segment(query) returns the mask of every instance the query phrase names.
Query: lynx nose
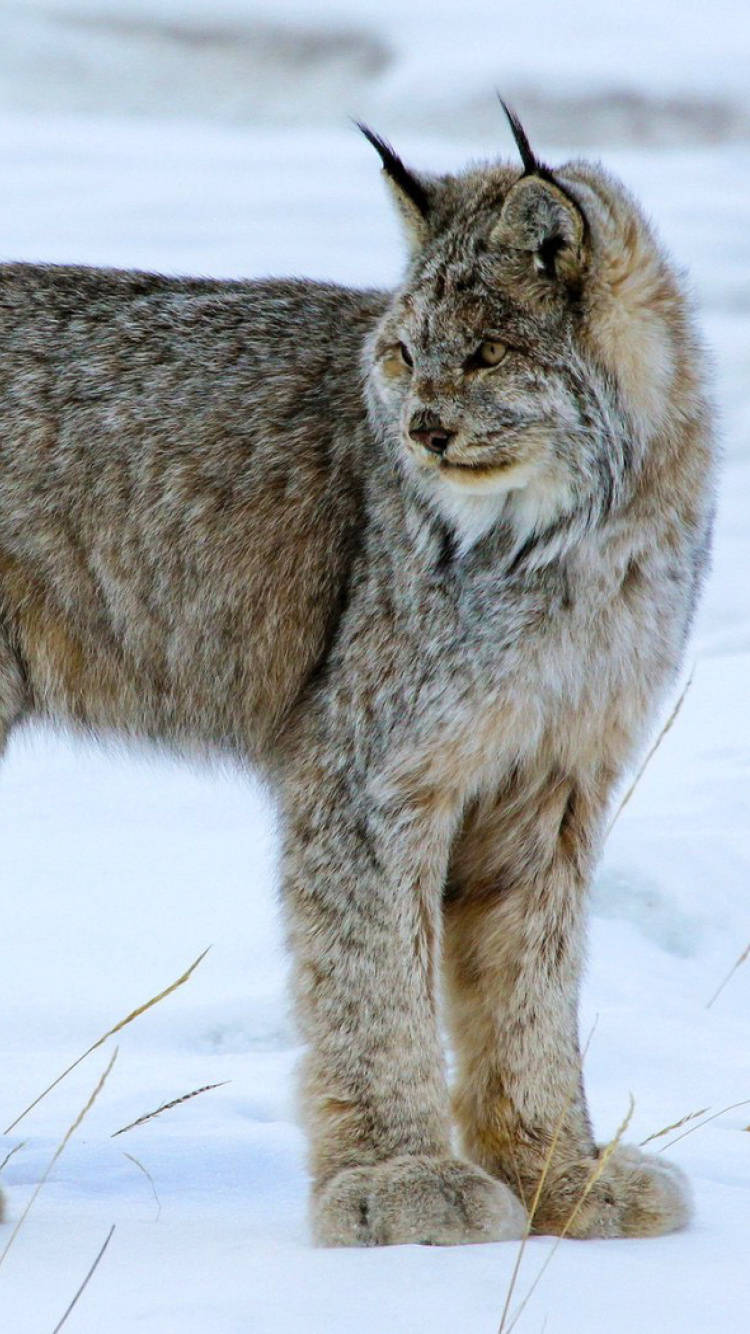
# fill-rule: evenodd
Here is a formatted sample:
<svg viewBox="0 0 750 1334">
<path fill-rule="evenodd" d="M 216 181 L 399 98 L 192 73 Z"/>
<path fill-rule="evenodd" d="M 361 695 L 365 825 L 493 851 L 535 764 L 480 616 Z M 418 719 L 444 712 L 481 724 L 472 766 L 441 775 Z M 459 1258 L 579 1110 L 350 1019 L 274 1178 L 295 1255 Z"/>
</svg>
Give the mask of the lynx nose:
<svg viewBox="0 0 750 1334">
<path fill-rule="evenodd" d="M 431 429 L 411 429 L 409 433 L 410 437 L 430 452 L 439 455 L 443 455 L 455 433 L 439 427 Z"/>
</svg>

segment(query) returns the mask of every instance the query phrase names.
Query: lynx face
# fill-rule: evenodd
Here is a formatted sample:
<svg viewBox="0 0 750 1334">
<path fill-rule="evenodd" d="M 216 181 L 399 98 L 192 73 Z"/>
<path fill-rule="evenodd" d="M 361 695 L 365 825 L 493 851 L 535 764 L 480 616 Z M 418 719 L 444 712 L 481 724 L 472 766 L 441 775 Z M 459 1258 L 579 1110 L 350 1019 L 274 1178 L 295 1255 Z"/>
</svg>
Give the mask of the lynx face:
<svg viewBox="0 0 750 1334">
<path fill-rule="evenodd" d="M 464 551 L 502 517 L 519 545 L 541 535 L 581 532 L 628 498 L 648 432 L 656 422 L 670 365 L 667 325 L 653 318 L 660 301 L 669 305 L 654 245 L 642 245 L 646 225 L 623 192 L 606 178 L 574 164 L 555 175 L 534 161 L 522 173 L 502 165 L 438 179 L 415 178 L 380 139 L 365 132 L 378 149 L 413 247 L 407 279 L 380 325 L 370 347 L 370 399 L 372 418 L 424 500 L 455 526 Z"/>
<path fill-rule="evenodd" d="M 521 538 L 594 501 L 601 487 L 600 475 L 611 449 L 609 419 L 601 387 L 587 379 L 565 308 L 535 311 L 506 277 L 502 258 L 478 253 L 465 257 L 458 267 L 454 258 L 436 262 L 429 252 L 381 325 L 375 345 L 374 387 L 398 443 L 398 458 L 429 502 L 461 525 L 463 545 L 469 545 L 506 509 Z"/>
</svg>

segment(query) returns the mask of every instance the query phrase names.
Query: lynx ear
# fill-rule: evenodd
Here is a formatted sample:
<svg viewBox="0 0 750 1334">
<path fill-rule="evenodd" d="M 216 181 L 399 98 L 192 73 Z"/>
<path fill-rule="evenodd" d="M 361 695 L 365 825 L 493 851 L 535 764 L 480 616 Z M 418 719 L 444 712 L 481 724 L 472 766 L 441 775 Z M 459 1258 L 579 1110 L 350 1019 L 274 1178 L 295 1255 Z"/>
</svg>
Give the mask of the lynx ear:
<svg viewBox="0 0 750 1334">
<path fill-rule="evenodd" d="M 384 173 L 406 231 L 409 242 L 413 249 L 422 248 L 429 236 L 428 218 L 430 207 L 430 200 L 427 189 L 422 181 L 409 170 L 387 142 L 360 122 L 355 122 L 362 133 L 377 151 L 381 159 Z"/>
<path fill-rule="evenodd" d="M 524 174 L 511 188 L 503 204 L 499 219 L 490 236 L 491 243 L 531 252 L 536 269 L 547 277 L 572 282 L 580 275 L 583 264 L 585 242 L 588 228 L 586 218 L 580 205 L 547 167 L 537 159 L 530 147 L 528 139 L 518 119 L 505 104 L 501 103 L 510 123 L 524 166 Z"/>
</svg>

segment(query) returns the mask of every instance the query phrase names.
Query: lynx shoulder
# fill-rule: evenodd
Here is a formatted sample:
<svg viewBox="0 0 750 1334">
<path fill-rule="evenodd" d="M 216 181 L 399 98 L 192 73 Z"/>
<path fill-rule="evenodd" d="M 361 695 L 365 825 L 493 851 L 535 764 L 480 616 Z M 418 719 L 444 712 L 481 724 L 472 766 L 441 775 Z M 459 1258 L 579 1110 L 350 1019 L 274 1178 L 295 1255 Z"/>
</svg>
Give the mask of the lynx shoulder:
<svg viewBox="0 0 750 1334">
<path fill-rule="evenodd" d="M 302 1100 L 310 1138 L 313 1230 L 324 1244 L 465 1243 L 520 1235 L 544 1169 L 533 1225 L 542 1232 L 566 1229 L 598 1157 L 582 1089 L 576 1010 L 588 888 L 613 794 L 678 670 L 707 557 L 713 502 L 713 449 L 703 354 L 680 277 L 628 192 L 599 167 L 576 161 L 553 171 L 537 160 L 517 119 L 510 117 L 522 165 L 487 165 L 442 178 L 417 175 L 369 129 L 408 236 L 405 281 L 390 295 L 302 282 L 214 282 L 97 270 L 18 265 L 0 266 L 0 731 L 33 716 L 230 755 L 259 767 L 275 790 L 282 818 L 284 901 L 305 1054 Z M 687 1186 L 677 1169 L 634 1149 L 618 1148 L 586 1195 L 569 1230 L 576 1236 L 654 1235 L 683 1225 L 690 1212 Z M 437 1014 L 442 992 L 458 1063 L 451 1102 Z M 452 1120 L 460 1128 L 464 1158 L 451 1149 Z"/>
</svg>

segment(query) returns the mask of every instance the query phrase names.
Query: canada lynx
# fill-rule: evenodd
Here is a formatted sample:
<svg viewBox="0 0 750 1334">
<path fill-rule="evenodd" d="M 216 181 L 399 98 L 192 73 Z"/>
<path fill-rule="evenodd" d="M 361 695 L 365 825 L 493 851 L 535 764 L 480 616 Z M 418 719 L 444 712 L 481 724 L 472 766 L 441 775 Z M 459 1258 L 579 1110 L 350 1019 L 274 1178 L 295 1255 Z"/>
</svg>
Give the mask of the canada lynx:
<svg viewBox="0 0 750 1334">
<path fill-rule="evenodd" d="M 632 198 L 601 169 L 577 161 L 553 172 L 540 163 L 511 115 L 523 167 L 490 165 L 439 178 L 417 176 L 370 130 L 411 242 L 405 282 L 394 295 L 299 281 L 220 282 L 68 267 L 11 264 L 0 268 L 0 698 L 3 732 L 32 714 L 84 728 L 228 753 L 257 766 L 275 788 L 282 813 L 284 901 L 295 959 L 298 1014 L 305 1039 L 304 1106 L 311 1139 L 314 1235 L 328 1245 L 486 1241 L 521 1235 L 549 1146 L 554 1146 L 533 1222 L 539 1232 L 562 1230 L 598 1157 L 582 1089 L 576 1010 L 587 890 L 614 791 L 676 676 L 706 559 L 712 507 L 712 447 L 702 354 L 679 278 Z M 570 1231 L 575 1237 L 654 1235 L 683 1225 L 690 1209 L 680 1171 L 633 1148 L 617 1148 L 579 1209 Z M 453 1107 L 466 1159 L 455 1156 L 441 1037 L 444 1012 L 458 1059 Z"/>
</svg>

